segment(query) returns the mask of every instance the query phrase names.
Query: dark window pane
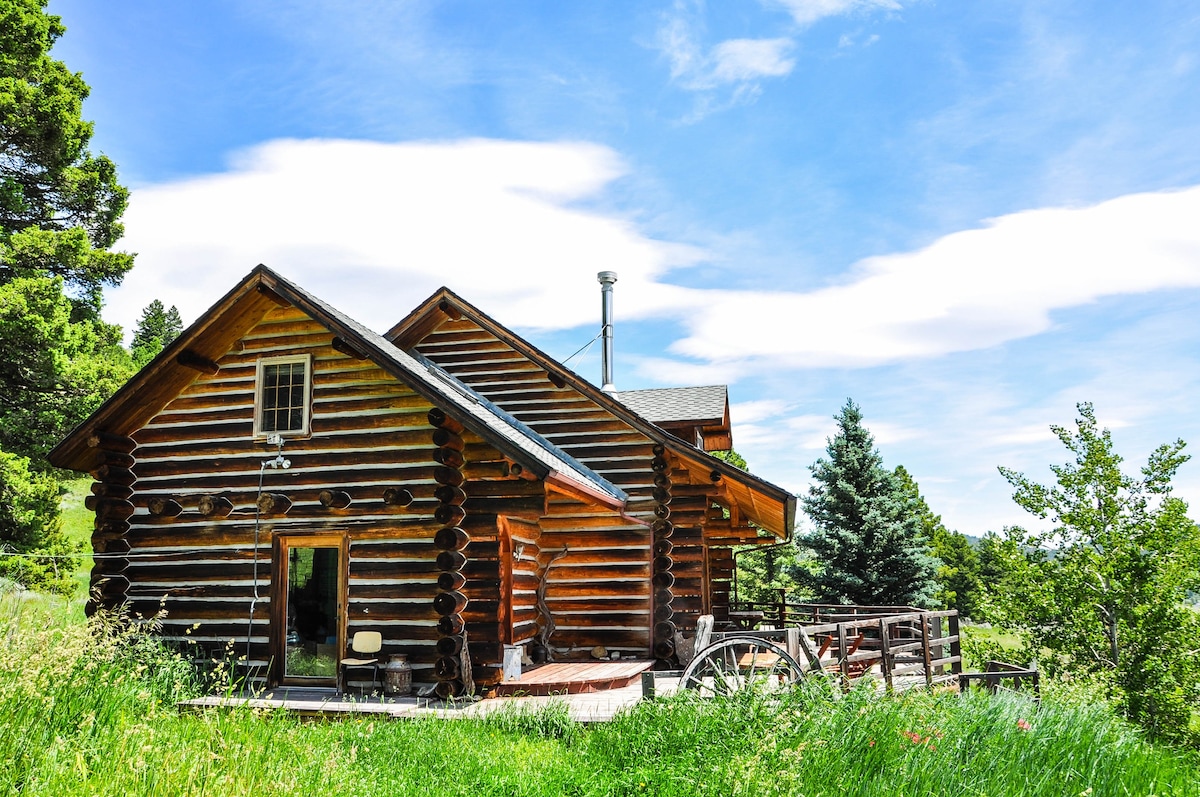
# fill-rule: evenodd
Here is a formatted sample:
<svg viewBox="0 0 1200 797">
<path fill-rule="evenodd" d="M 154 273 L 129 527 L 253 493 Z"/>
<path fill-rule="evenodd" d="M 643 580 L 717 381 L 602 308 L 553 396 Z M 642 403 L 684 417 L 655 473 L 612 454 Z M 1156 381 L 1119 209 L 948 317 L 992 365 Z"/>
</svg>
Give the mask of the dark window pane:
<svg viewBox="0 0 1200 797">
<path fill-rule="evenodd" d="M 267 364 L 263 369 L 262 394 L 260 400 L 262 414 L 260 420 L 261 429 L 266 432 L 281 431 L 301 431 L 304 426 L 304 407 L 306 397 L 304 387 L 307 362 L 303 362 Z"/>
</svg>

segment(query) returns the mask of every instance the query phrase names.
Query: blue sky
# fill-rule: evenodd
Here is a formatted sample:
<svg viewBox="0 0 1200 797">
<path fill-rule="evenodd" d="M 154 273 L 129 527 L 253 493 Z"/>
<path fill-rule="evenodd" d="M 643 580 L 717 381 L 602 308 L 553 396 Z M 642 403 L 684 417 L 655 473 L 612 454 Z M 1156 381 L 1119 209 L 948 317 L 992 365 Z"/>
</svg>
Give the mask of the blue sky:
<svg viewBox="0 0 1200 797">
<path fill-rule="evenodd" d="M 1200 296 L 1200 9 L 1187 2 L 748 0 L 741 2 L 207 2 L 51 0 L 69 30 L 54 52 L 93 86 L 84 111 L 97 124 L 93 148 L 112 156 L 133 192 L 123 247 L 139 256 L 123 287 L 108 293 L 107 317 L 130 328 L 153 297 L 176 305 L 189 322 L 258 262 L 265 262 L 376 329 L 384 330 L 442 283 L 564 359 L 599 329 L 598 270 L 616 270 L 617 389 L 728 382 L 736 445 L 758 474 L 801 493 L 847 396 L 859 403 L 888 465 L 905 464 L 948 525 L 974 535 L 1030 520 L 1011 501 L 997 464 L 1045 479 L 1065 455 L 1048 426 L 1073 422 L 1076 402 L 1091 400 L 1133 468 L 1163 441 L 1200 439 L 1197 411 Z M 1200 502 L 1200 465 L 1191 464 L 1177 480 L 1181 496 Z M 594 346 L 570 364 L 590 379 L 600 378 Z"/>
</svg>

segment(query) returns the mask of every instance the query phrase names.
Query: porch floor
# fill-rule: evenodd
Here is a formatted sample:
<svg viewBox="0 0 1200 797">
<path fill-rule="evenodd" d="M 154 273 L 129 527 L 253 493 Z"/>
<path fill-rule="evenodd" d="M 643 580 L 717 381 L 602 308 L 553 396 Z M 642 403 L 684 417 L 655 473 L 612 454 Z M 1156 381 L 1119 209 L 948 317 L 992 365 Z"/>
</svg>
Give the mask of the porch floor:
<svg viewBox="0 0 1200 797">
<path fill-rule="evenodd" d="M 523 673 L 519 680 L 502 682 L 493 687 L 498 696 L 535 696 L 577 694 L 621 689 L 639 684 L 641 673 L 650 670 L 654 665 L 654 661 L 633 660 L 627 661 L 572 662 L 546 664 Z"/>
<path fill-rule="evenodd" d="M 633 674 L 632 683 L 618 688 L 595 687 L 589 691 L 567 692 L 562 684 L 554 694 L 532 694 L 527 690 L 523 696 L 503 696 L 479 700 L 444 701 L 415 697 L 355 696 L 337 693 L 334 689 L 280 688 L 260 693 L 238 693 L 222 696 L 210 696 L 179 702 L 180 711 L 246 708 L 262 710 L 283 710 L 310 717 L 363 716 L 400 719 L 431 717 L 443 719 L 476 719 L 514 704 L 532 709 L 553 702 L 565 703 L 573 720 L 586 723 L 609 722 L 620 711 L 632 706 L 643 698 L 639 674 Z"/>
</svg>

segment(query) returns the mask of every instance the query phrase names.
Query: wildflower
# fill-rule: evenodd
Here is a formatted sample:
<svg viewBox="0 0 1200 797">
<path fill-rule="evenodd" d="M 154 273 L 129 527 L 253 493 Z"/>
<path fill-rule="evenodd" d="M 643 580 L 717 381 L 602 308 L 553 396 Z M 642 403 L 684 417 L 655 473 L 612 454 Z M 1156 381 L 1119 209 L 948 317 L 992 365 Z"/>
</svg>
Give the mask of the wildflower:
<svg viewBox="0 0 1200 797">
<path fill-rule="evenodd" d="M 875 741 L 873 738 L 869 740 L 868 745 L 870 747 L 874 747 L 875 745 Z"/>
<path fill-rule="evenodd" d="M 1027 721 L 1022 718 L 1017 720 L 1017 726 L 1020 730 L 1024 731 L 1028 731 L 1032 728 L 1031 724 Z"/>
</svg>

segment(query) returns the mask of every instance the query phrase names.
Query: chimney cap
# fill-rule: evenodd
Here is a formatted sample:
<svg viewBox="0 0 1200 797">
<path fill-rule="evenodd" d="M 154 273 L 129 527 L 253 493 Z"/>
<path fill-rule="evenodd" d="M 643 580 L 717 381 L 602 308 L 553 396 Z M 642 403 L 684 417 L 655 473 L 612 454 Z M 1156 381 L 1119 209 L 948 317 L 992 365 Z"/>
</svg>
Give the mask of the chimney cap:
<svg viewBox="0 0 1200 797">
<path fill-rule="evenodd" d="M 617 280 L 617 274 L 613 271 L 602 271 L 597 274 L 598 281 L 602 284 L 614 284 Z"/>
</svg>

